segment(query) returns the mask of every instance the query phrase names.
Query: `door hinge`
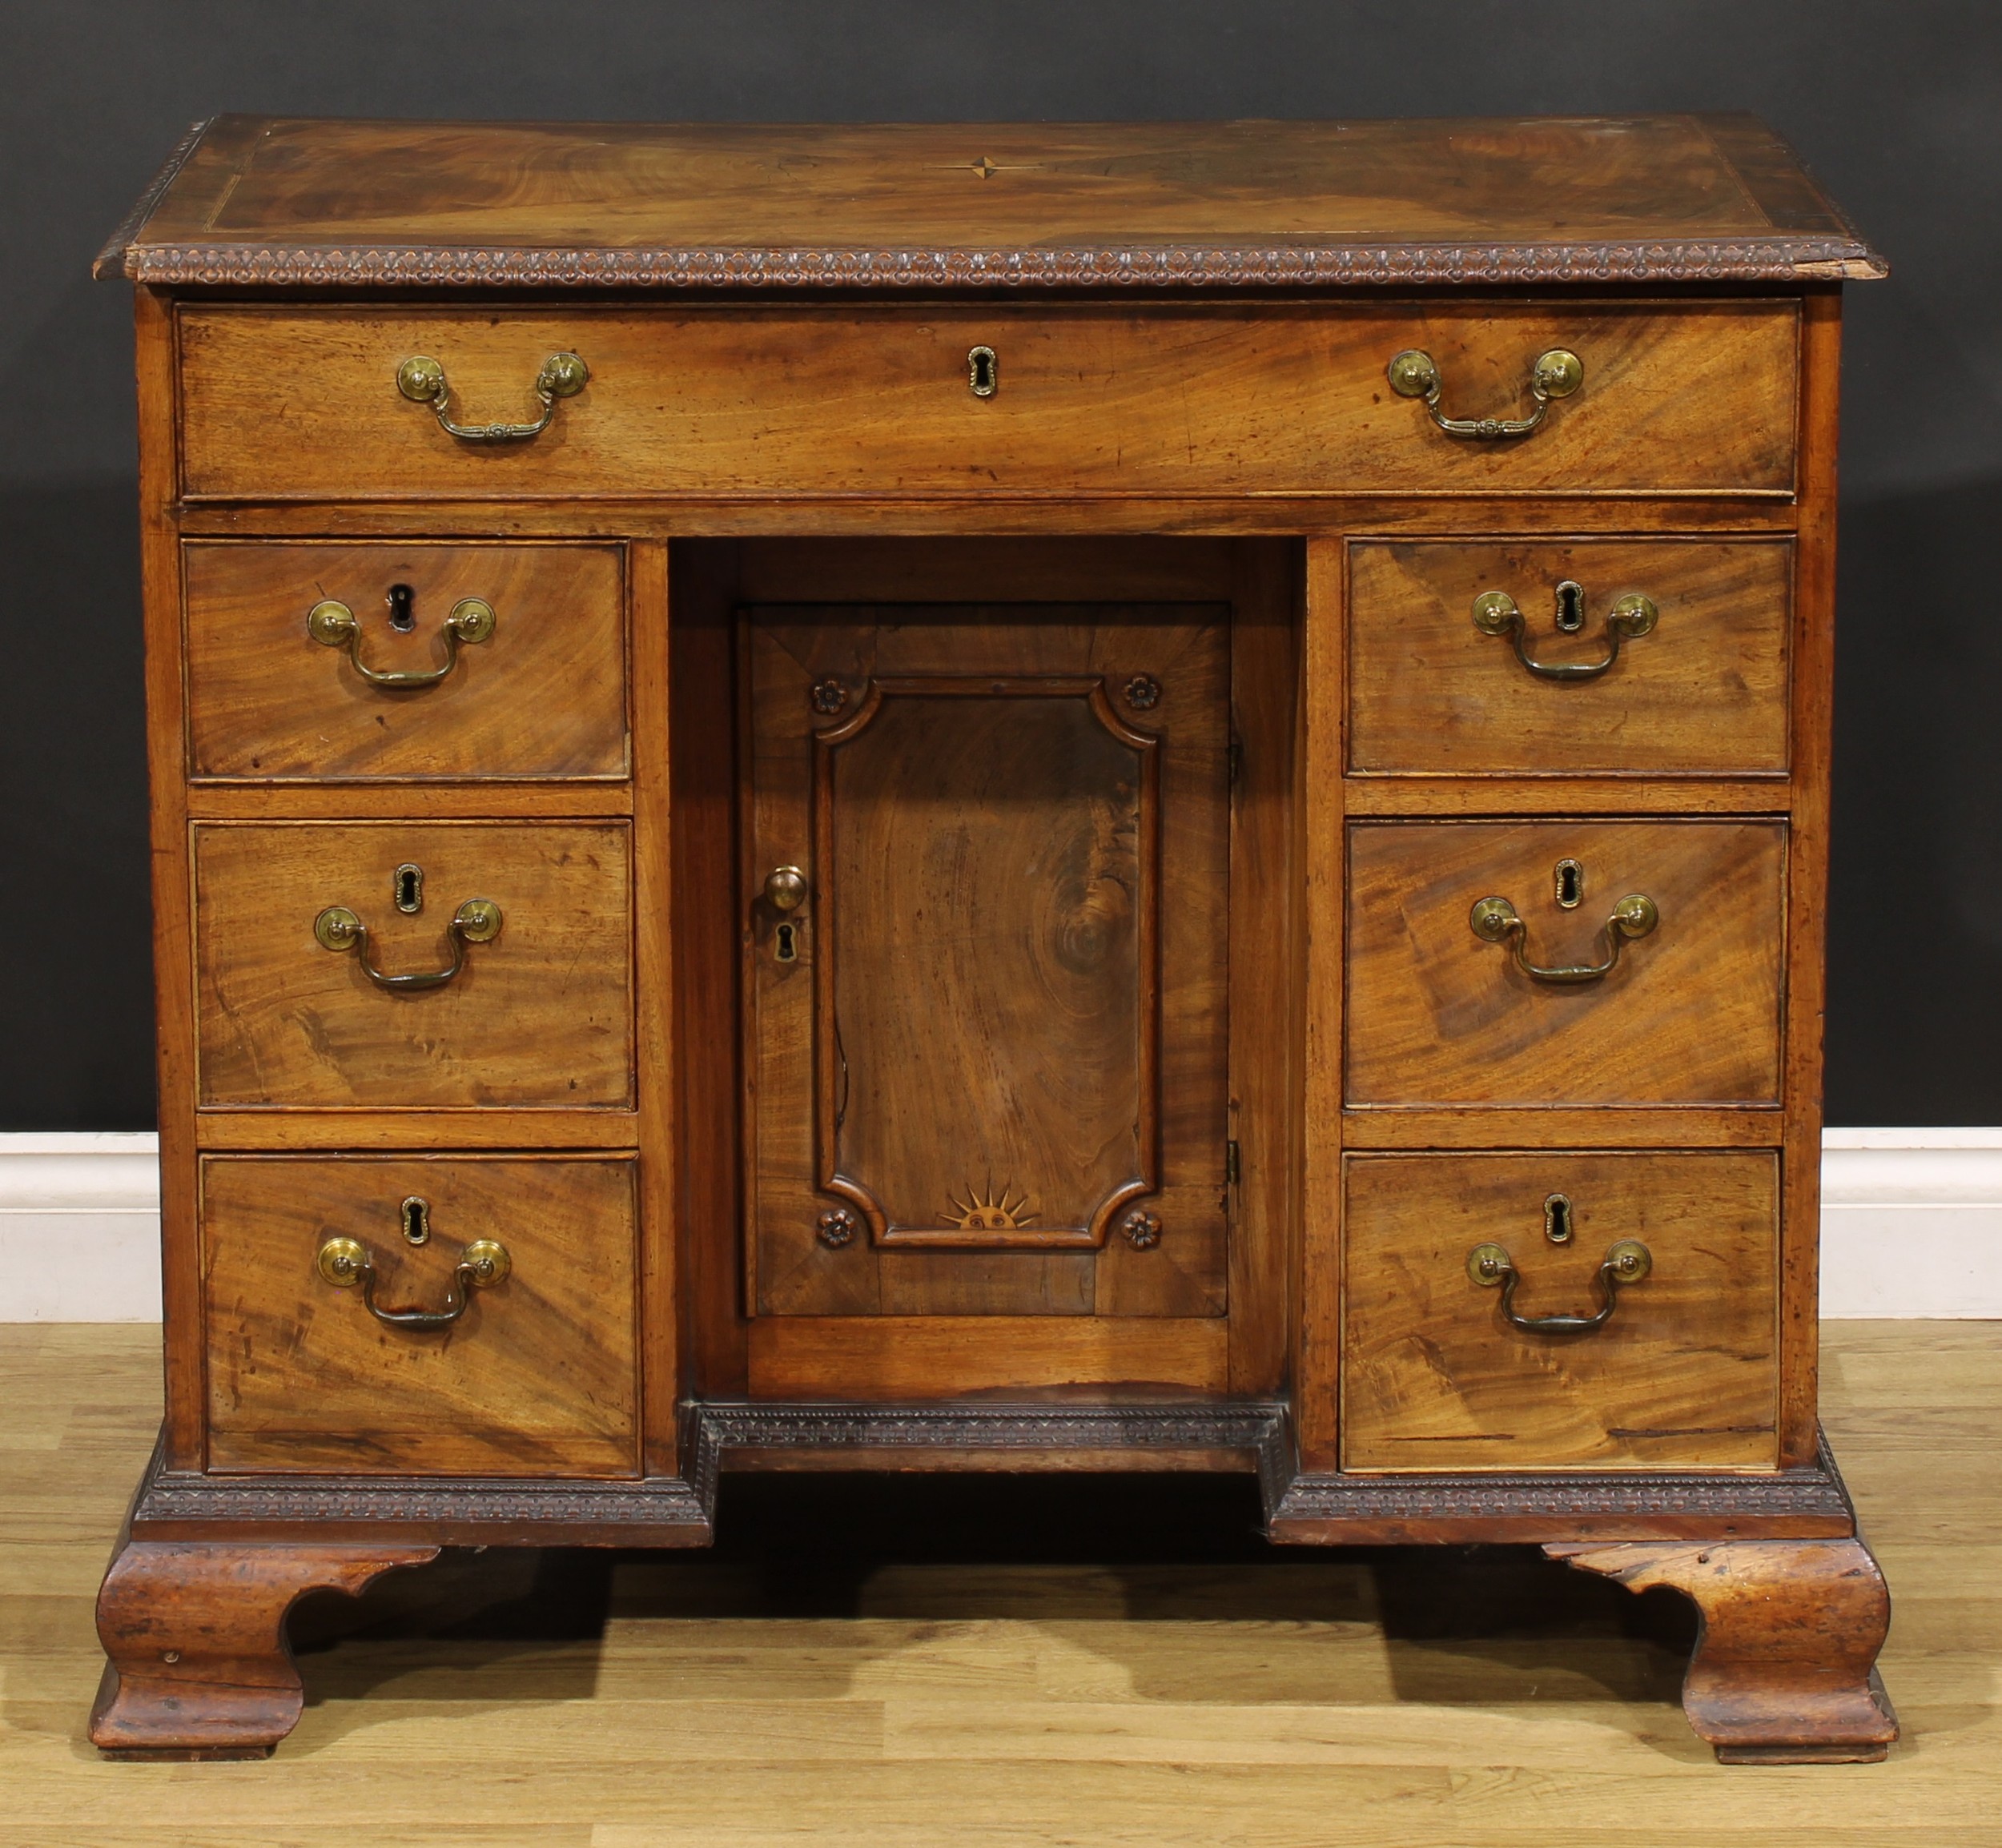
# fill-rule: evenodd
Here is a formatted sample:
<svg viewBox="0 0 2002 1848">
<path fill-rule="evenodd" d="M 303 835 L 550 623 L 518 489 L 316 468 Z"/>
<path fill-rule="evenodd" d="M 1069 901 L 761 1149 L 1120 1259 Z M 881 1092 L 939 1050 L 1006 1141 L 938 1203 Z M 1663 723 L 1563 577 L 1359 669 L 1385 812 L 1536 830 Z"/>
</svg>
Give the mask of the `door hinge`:
<svg viewBox="0 0 2002 1848">
<path fill-rule="evenodd" d="M 1240 1175 L 1240 1151 L 1239 1141 L 1233 1139 L 1227 1140 L 1225 1155 L 1225 1179 L 1227 1185 L 1234 1187 L 1239 1184 Z"/>
</svg>

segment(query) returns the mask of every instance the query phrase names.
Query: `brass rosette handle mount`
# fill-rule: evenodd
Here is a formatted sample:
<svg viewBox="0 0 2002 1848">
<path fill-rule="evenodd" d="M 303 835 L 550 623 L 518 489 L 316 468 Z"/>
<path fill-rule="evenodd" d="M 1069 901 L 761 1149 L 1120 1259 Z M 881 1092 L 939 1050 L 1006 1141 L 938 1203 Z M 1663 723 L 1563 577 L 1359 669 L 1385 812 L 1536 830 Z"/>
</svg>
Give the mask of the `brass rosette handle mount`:
<svg viewBox="0 0 2002 1848">
<path fill-rule="evenodd" d="M 1597 963 L 1545 966 L 1531 962 L 1526 951 L 1526 926 L 1510 898 L 1497 896 L 1485 897 L 1473 906 L 1469 919 L 1472 932 L 1484 942 L 1510 945 L 1517 966 L 1531 979 L 1550 985 L 1574 986 L 1598 982 L 1608 976 L 1618 964 L 1625 942 L 1650 934 L 1660 922 L 1658 906 L 1647 894 L 1630 894 L 1617 902 L 1602 930 L 1603 956 Z"/>
<path fill-rule="evenodd" d="M 355 671 L 370 685 L 394 692 L 417 691 L 444 681 L 457 665 L 460 645 L 484 644 L 494 634 L 497 620 L 492 605 L 480 598 L 464 598 L 456 603 L 443 623 L 444 657 L 441 665 L 428 670 L 382 670 L 371 668 L 362 657 L 361 625 L 353 610 L 346 604 L 330 599 L 316 604 L 307 615 L 308 632 L 315 642 L 329 648 L 345 648 Z"/>
<path fill-rule="evenodd" d="M 1501 1312 L 1510 1326 L 1522 1332 L 1540 1336 L 1574 1336 L 1589 1333 L 1605 1325 L 1614 1315 L 1620 1289 L 1645 1280 L 1652 1270 L 1652 1255 L 1646 1246 L 1636 1239 L 1620 1239 L 1610 1246 L 1595 1276 L 1600 1304 L 1594 1313 L 1526 1317 L 1514 1309 L 1514 1299 L 1522 1276 L 1506 1247 L 1489 1241 L 1477 1245 L 1469 1254 L 1466 1267 L 1469 1278 L 1478 1286 L 1502 1288 Z"/>
<path fill-rule="evenodd" d="M 457 440 L 470 444 L 505 444 L 527 441 L 541 435 L 552 424 L 558 400 L 577 396 L 589 380 L 589 368 L 578 354 L 565 352 L 550 355 L 543 363 L 534 381 L 534 395 L 542 407 L 540 416 L 533 422 L 468 424 L 454 422 L 450 413 L 450 388 L 443 364 L 432 356 L 420 355 L 406 358 L 398 368 L 395 381 L 402 396 L 413 402 L 431 405 L 441 429 Z"/>
<path fill-rule="evenodd" d="M 1389 361 L 1385 372 L 1393 390 L 1401 396 L 1421 399 L 1431 420 L 1438 428 L 1453 436 L 1481 440 L 1524 437 L 1542 426 L 1551 402 L 1570 396 L 1581 388 L 1584 376 L 1583 362 L 1569 349 L 1554 348 L 1540 354 L 1532 364 L 1530 387 L 1534 408 L 1526 416 L 1466 418 L 1449 416 L 1440 407 L 1444 381 L 1439 368 L 1430 355 L 1417 348 L 1401 352 Z"/>
<path fill-rule="evenodd" d="M 464 1248 L 444 1305 L 437 1309 L 387 1308 L 376 1300 L 377 1272 L 366 1247 L 353 1237 L 334 1236 L 324 1242 L 316 1254 L 316 1267 L 323 1280 L 339 1288 L 359 1288 L 364 1307 L 378 1322 L 393 1328 L 420 1332 L 446 1328 L 464 1316 L 474 1291 L 493 1287 L 505 1280 L 512 1269 L 511 1258 L 505 1246 L 492 1239 L 476 1239 Z"/>
<path fill-rule="evenodd" d="M 490 900 L 475 898 L 460 903 L 448 926 L 447 938 L 451 961 L 444 969 L 392 974 L 381 969 L 369 958 L 369 930 L 354 911 L 342 905 L 327 907 L 316 916 L 313 928 L 315 938 L 324 949 L 337 953 L 355 951 L 364 974 L 378 986 L 395 993 L 418 992 L 440 987 L 452 981 L 466 965 L 468 945 L 490 942 L 500 934 L 503 920 L 500 906 Z"/>
</svg>

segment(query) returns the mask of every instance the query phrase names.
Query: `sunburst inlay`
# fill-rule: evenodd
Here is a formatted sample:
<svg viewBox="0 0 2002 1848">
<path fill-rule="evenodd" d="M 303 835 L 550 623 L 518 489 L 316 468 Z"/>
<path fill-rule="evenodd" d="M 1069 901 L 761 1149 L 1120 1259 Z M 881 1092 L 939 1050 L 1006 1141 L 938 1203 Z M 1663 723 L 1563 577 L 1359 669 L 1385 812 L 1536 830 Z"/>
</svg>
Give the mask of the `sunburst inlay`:
<svg viewBox="0 0 2002 1848">
<path fill-rule="evenodd" d="M 967 1183 L 965 1202 L 948 1195 L 949 1207 L 946 1217 L 962 1231 L 1011 1231 L 1027 1226 L 1036 1216 L 1031 1198 L 1025 1193 L 1019 1200 L 1011 1201 L 1011 1183 L 1005 1183 L 997 1194 L 989 1179 L 985 1194 Z"/>
</svg>

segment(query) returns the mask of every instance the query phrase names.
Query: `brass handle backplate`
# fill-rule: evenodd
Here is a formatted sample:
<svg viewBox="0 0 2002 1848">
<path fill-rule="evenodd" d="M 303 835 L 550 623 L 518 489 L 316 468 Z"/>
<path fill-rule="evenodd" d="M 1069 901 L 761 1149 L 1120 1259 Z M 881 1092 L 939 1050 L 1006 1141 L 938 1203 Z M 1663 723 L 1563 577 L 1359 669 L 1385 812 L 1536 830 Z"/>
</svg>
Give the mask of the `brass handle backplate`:
<svg viewBox="0 0 2002 1848">
<path fill-rule="evenodd" d="M 507 443 L 525 441 L 539 436 L 552 423 L 557 399 L 571 397 L 582 390 L 590 377 L 586 363 L 574 352 L 557 352 L 545 359 L 535 380 L 534 392 L 543 409 L 533 423 L 461 424 L 452 421 L 449 408 L 450 390 L 442 364 L 429 356 L 414 356 L 403 360 L 396 374 L 396 388 L 407 400 L 431 405 L 440 428 L 454 439 L 469 443 Z"/>
<path fill-rule="evenodd" d="M 334 600 L 322 601 L 308 611 L 308 630 L 313 641 L 330 648 L 345 647 L 355 670 L 371 685 L 394 691 L 418 690 L 443 682 L 456 665 L 460 645 L 483 644 L 493 635 L 497 622 L 492 605 L 478 598 L 464 598 L 455 604 L 442 626 L 445 653 L 441 665 L 430 670 L 384 671 L 371 668 L 361 657 L 361 626 L 350 606 Z"/>
<path fill-rule="evenodd" d="M 1570 396 L 1583 382 L 1583 364 L 1576 354 L 1560 348 L 1542 352 L 1532 364 L 1530 387 L 1535 408 L 1527 416 L 1521 418 L 1449 418 L 1439 408 L 1443 382 L 1437 365 L 1428 353 L 1415 349 L 1401 352 L 1390 360 L 1386 369 L 1391 388 L 1401 396 L 1422 398 L 1429 417 L 1440 429 L 1450 435 L 1481 440 L 1525 436 L 1542 426 L 1551 401 Z"/>
<path fill-rule="evenodd" d="M 1483 1287 L 1502 1286 L 1501 1312 L 1510 1325 L 1522 1332 L 1546 1336 L 1585 1334 L 1602 1327 L 1614 1314 L 1619 1288 L 1645 1280 L 1652 1268 L 1651 1254 L 1646 1245 L 1634 1239 L 1622 1239 L 1610 1246 L 1595 1276 L 1600 1304 L 1594 1314 L 1524 1317 L 1513 1308 L 1521 1276 L 1506 1248 L 1496 1243 L 1481 1243 L 1469 1254 L 1466 1267 L 1472 1281 Z"/>
<path fill-rule="evenodd" d="M 323 1280 L 340 1288 L 360 1288 L 364 1304 L 376 1320 L 391 1327 L 423 1331 L 447 1328 L 460 1319 L 468 1305 L 472 1291 L 496 1285 L 507 1278 L 512 1268 L 510 1256 L 504 1245 L 488 1238 L 475 1240 L 464 1249 L 444 1307 L 437 1309 L 386 1308 L 376 1300 L 376 1271 L 365 1247 L 352 1237 L 338 1236 L 326 1239 L 316 1254 L 316 1268 Z"/>
<path fill-rule="evenodd" d="M 1554 985 L 1579 985 L 1602 980 L 1617 966 L 1625 942 L 1650 934 L 1659 923 L 1659 910 L 1654 900 L 1645 894 L 1630 894 L 1616 902 L 1603 930 L 1604 957 L 1598 963 L 1542 966 L 1530 962 L 1526 950 L 1526 927 L 1510 900 L 1497 895 L 1482 898 L 1473 906 L 1469 920 L 1473 934 L 1486 943 L 1510 942 L 1516 965 L 1531 979 Z"/>
<path fill-rule="evenodd" d="M 503 922 L 500 908 L 491 900 L 474 898 L 460 904 L 448 925 L 447 936 L 452 961 L 444 970 L 390 975 L 378 967 L 368 958 L 368 930 L 352 910 L 340 906 L 327 907 L 315 918 L 314 935 L 323 948 L 336 952 L 355 950 L 364 974 L 377 986 L 395 992 L 415 992 L 442 986 L 458 975 L 466 962 L 468 945 L 489 942 L 498 935 Z"/>
<path fill-rule="evenodd" d="M 1517 658 L 1533 675 L 1556 682 L 1588 681 L 1604 674 L 1618 658 L 1622 641 L 1647 636 L 1657 625 L 1659 612 L 1652 600 L 1635 593 L 1621 597 L 1611 607 L 1606 621 L 1606 652 L 1600 661 L 1575 663 L 1546 662 L 1533 657 L 1526 646 L 1526 620 L 1512 597 L 1505 592 L 1487 591 L 1473 599 L 1473 625 L 1484 635 L 1510 637 Z M 1582 609 L 1582 593 L 1576 584 L 1568 581 L 1558 586 L 1559 629 L 1577 626 L 1566 622 L 1563 615 L 1567 608 Z"/>
</svg>

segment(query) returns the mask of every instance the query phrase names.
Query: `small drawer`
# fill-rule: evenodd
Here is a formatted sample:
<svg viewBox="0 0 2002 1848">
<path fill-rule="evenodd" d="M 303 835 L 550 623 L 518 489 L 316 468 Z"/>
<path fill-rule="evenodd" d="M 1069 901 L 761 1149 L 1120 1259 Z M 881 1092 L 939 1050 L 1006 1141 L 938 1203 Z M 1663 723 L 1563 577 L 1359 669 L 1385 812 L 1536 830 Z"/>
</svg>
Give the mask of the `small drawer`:
<svg viewBox="0 0 2002 1848">
<path fill-rule="evenodd" d="M 1779 1092 L 1786 837 L 1778 821 L 1353 823 L 1349 831 L 1346 1099 L 1356 1106 L 1776 1104 Z M 1633 896 L 1649 901 L 1654 922 L 1622 904 Z M 1491 899 L 1519 922 L 1504 930 Z"/>
<path fill-rule="evenodd" d="M 209 1467 L 219 1470 L 536 1476 L 636 1475 L 638 1464 L 635 1168 L 632 1158 L 211 1157 L 201 1162 L 201 1226 L 207 1361 Z"/>
<path fill-rule="evenodd" d="M 631 1108 L 634 1092 L 629 829 L 625 823 L 201 823 L 195 830 L 199 1099 L 203 1107 Z"/>
<path fill-rule="evenodd" d="M 1357 772 L 1434 773 L 1778 774 L 1787 769 L 1791 546 L 1790 540 L 1662 539 L 1502 540 L 1353 543 L 1349 550 L 1349 768 Z"/>
<path fill-rule="evenodd" d="M 1345 1297 L 1341 1419 L 1343 1468 L 1353 1471 L 1514 1470 L 1593 1466 L 1770 1468 L 1776 1466 L 1778 1158 L 1771 1153 L 1352 1155 L 1345 1160 Z M 1611 1311 L 1598 1327 L 1550 1328 L 1550 1317 L 1588 1322 L 1610 1301 Z"/>
<path fill-rule="evenodd" d="M 184 491 L 195 498 L 484 499 L 637 495 L 658 498 L 1154 496 L 1396 493 L 1792 492 L 1799 307 L 1755 299 L 1675 303 L 1218 304 L 878 307 L 738 305 L 488 309 L 185 306 L 179 315 Z M 1400 353 L 1422 350 L 1437 370 L 1439 416 L 1475 421 L 1530 414 L 1538 356 L 1562 348 L 1582 363 L 1582 382 L 1528 434 L 1491 440 L 1439 428 L 1423 399 L 1393 391 L 1387 368 Z M 448 416 L 462 427 L 520 426 L 549 416 L 537 434 L 492 440 L 448 432 L 433 398 L 411 398 L 397 383 L 418 357 L 442 369 Z M 537 393 L 551 360 L 577 356 L 589 373 L 571 395 Z"/>
<path fill-rule="evenodd" d="M 184 546 L 190 770 L 195 778 L 257 780 L 411 778 L 624 778 L 629 769 L 621 551 L 617 547 L 569 544 L 484 545 L 197 541 Z"/>
</svg>

